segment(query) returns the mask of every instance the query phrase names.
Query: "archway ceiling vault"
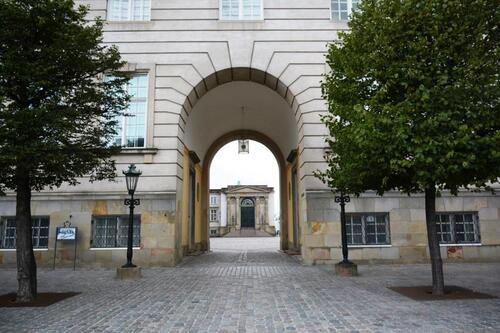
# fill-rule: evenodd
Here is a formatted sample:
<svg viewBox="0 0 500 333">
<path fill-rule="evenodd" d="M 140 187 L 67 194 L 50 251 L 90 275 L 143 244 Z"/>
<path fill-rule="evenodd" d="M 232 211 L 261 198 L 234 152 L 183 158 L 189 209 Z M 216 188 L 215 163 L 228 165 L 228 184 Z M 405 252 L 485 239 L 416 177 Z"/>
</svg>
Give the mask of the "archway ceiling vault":
<svg viewBox="0 0 500 333">
<path fill-rule="evenodd" d="M 230 132 L 245 130 L 259 132 L 270 138 L 279 148 L 285 159 L 290 151 L 297 148 L 298 142 L 298 130 L 295 117 L 289 105 L 275 90 L 271 90 L 268 86 L 250 81 L 235 80 L 230 81 L 211 90 L 199 100 L 191 111 L 185 127 L 184 142 L 189 149 L 195 151 L 202 161 L 212 143 L 222 136 Z"/>
</svg>

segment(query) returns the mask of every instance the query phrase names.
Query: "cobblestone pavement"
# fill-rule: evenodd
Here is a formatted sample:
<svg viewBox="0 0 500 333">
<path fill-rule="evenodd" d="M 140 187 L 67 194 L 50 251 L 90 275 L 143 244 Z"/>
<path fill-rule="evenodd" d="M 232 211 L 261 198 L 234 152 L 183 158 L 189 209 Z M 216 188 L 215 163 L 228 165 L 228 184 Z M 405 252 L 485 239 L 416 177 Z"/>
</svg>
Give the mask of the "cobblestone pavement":
<svg viewBox="0 0 500 333">
<path fill-rule="evenodd" d="M 500 299 L 451 301 L 417 302 L 406 298 L 386 288 L 388 286 L 408 286 L 430 284 L 430 267 L 426 265 L 386 265 L 360 266 L 361 277 L 341 278 L 333 275 L 330 268 L 302 266 L 298 261 L 277 251 L 279 241 L 275 238 L 255 238 L 251 239 L 212 239 L 213 253 L 196 257 L 190 257 L 178 268 L 144 269 L 144 278 L 138 282 L 113 280 L 114 270 L 39 270 L 39 291 L 78 291 L 82 294 L 45 308 L 0 308 L 0 332 L 282 332 L 500 332 Z M 457 285 L 500 296 L 500 263 L 483 264 L 447 264 L 445 270 L 447 283 Z M 2 269 L 0 273 L 0 294 L 14 291 L 16 287 L 15 271 Z M 257 247 L 261 250 L 250 250 Z"/>
</svg>

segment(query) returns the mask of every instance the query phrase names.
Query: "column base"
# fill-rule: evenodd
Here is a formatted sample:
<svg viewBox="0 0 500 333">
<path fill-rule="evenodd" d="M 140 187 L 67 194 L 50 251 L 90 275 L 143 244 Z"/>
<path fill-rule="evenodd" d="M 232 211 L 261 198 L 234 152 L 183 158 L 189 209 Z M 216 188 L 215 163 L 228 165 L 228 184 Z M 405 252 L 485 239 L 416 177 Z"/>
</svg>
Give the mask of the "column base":
<svg viewBox="0 0 500 333">
<path fill-rule="evenodd" d="M 343 262 L 343 261 L 336 264 L 335 265 L 335 271 L 338 276 L 348 277 L 353 276 L 357 276 L 358 274 L 357 266 L 355 263 L 349 262 Z"/>
<path fill-rule="evenodd" d="M 119 267 L 121 268 L 117 268 L 116 275 L 116 279 L 123 280 L 137 280 L 141 278 L 142 278 L 142 274 L 141 267 Z"/>
</svg>

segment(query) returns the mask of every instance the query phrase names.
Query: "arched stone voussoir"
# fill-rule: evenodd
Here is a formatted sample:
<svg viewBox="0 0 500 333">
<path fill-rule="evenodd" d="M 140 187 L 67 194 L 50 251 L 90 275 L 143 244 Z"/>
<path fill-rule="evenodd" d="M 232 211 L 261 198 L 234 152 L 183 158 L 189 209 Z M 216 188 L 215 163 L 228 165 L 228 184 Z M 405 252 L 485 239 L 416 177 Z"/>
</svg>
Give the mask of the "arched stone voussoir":
<svg viewBox="0 0 500 333">
<path fill-rule="evenodd" d="M 249 81 L 264 85 L 273 90 L 286 100 L 291 108 L 293 105 L 294 96 L 287 85 L 274 75 L 257 68 L 239 67 L 233 67 L 220 70 L 212 73 L 198 82 L 188 94 L 189 101 L 192 107 L 207 93 L 218 86 L 232 82 L 244 81 L 248 82 Z"/>
</svg>

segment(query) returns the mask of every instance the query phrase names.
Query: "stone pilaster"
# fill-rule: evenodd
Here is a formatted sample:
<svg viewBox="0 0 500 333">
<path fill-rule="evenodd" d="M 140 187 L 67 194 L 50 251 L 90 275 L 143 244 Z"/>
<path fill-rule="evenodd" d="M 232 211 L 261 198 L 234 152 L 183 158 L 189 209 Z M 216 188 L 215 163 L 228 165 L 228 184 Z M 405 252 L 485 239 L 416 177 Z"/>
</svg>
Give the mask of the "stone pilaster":
<svg viewBox="0 0 500 333">
<path fill-rule="evenodd" d="M 269 214 L 269 193 L 264 199 L 264 221 L 266 225 L 270 225 Z"/>
<path fill-rule="evenodd" d="M 241 227 L 241 212 L 240 201 L 240 197 L 238 196 L 236 196 L 236 225 L 237 229 L 240 229 Z"/>
<path fill-rule="evenodd" d="M 260 201 L 260 197 L 254 197 L 255 207 L 255 225 L 256 227 L 261 224 L 260 217 L 261 205 Z"/>
</svg>

